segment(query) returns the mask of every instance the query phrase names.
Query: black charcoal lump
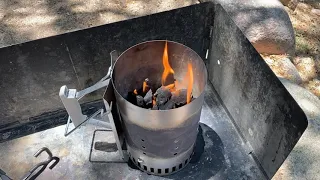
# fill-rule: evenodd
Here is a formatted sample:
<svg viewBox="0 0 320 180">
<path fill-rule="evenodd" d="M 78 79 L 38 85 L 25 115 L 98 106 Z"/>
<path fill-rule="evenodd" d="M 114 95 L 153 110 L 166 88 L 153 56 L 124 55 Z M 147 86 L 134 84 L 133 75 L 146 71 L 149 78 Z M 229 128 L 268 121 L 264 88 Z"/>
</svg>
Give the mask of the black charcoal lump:
<svg viewBox="0 0 320 180">
<path fill-rule="evenodd" d="M 137 102 L 136 100 L 137 104 L 137 106 L 142 107 L 144 107 L 144 98 L 142 96 L 138 95 L 136 97 Z"/>
<path fill-rule="evenodd" d="M 144 103 L 148 106 L 152 104 L 153 94 L 152 95 L 152 90 L 150 89 L 146 94 L 143 99 L 144 99 Z"/>
<path fill-rule="evenodd" d="M 163 105 L 159 107 L 159 110 L 165 110 L 174 109 L 175 105 L 175 104 L 176 103 L 171 100 L 168 101 Z"/>
<path fill-rule="evenodd" d="M 177 91 L 172 94 L 171 100 L 177 105 L 183 105 L 187 103 L 187 90 L 185 89 L 181 89 Z"/>
<path fill-rule="evenodd" d="M 161 87 L 157 89 L 155 94 L 154 94 L 156 97 L 156 103 L 158 107 L 162 106 L 163 105 L 170 99 L 172 95 L 169 89 L 162 86 Z"/>
</svg>

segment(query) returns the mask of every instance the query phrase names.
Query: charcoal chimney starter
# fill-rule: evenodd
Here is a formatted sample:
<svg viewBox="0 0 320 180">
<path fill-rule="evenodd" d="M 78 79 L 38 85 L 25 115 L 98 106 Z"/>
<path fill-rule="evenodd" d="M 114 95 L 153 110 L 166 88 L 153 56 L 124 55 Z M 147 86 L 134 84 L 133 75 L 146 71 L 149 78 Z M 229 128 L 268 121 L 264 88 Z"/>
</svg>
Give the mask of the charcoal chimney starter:
<svg viewBox="0 0 320 180">
<path fill-rule="evenodd" d="M 141 170 L 153 175 L 166 175 L 171 174 L 180 170 L 188 164 L 192 156 L 197 136 L 202 106 L 204 99 L 204 92 L 207 81 L 207 71 L 204 63 L 198 54 L 191 49 L 181 44 L 167 40 L 169 62 L 174 71 L 174 78 L 181 81 L 185 76 L 188 69 L 188 63 L 191 63 L 193 68 L 193 89 L 192 94 L 195 99 L 188 104 L 175 109 L 165 110 L 154 110 L 141 108 L 133 104 L 126 100 L 127 93 L 142 86 L 140 85 L 147 77 L 151 84 L 161 84 L 161 77 L 163 70 L 163 64 L 162 62 L 163 52 L 166 41 L 159 40 L 140 43 L 130 48 L 120 55 L 114 66 L 112 76 L 112 80 L 117 104 L 120 114 L 128 151 L 129 157 Z"/>
</svg>

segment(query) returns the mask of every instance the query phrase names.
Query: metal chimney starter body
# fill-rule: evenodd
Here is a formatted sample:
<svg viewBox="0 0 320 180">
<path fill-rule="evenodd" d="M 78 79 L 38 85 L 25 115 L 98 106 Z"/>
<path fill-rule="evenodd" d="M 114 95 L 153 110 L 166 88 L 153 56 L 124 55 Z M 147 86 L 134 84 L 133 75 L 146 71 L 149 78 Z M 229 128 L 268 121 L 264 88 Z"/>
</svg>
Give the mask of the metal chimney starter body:
<svg viewBox="0 0 320 180">
<path fill-rule="evenodd" d="M 181 169 L 188 164 L 192 156 L 195 143 L 197 136 L 202 106 L 204 99 L 204 92 L 207 80 L 207 73 L 205 65 L 203 61 L 195 51 L 179 43 L 168 41 L 168 49 L 169 63 L 175 72 L 174 78 L 181 81 L 185 76 L 187 72 L 187 64 L 192 63 L 194 80 L 192 94 L 195 99 L 190 103 L 179 108 L 168 110 L 152 110 L 146 109 L 136 106 L 125 99 L 129 91 L 141 88 L 143 80 L 149 77 L 149 82 L 154 85 L 161 85 L 161 78 L 163 70 L 162 59 L 165 41 L 157 40 L 142 43 L 132 47 L 125 51 L 117 60 L 114 66 L 112 78 L 118 108 L 120 113 L 129 155 L 132 161 L 143 171 L 157 175 L 165 175 L 173 173 Z"/>
</svg>

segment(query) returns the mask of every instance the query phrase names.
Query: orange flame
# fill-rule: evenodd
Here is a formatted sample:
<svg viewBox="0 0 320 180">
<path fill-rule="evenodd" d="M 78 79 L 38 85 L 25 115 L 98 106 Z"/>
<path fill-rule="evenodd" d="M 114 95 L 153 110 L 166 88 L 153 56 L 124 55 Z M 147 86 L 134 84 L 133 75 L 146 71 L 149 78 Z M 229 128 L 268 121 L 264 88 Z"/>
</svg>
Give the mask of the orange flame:
<svg viewBox="0 0 320 180">
<path fill-rule="evenodd" d="M 194 79 L 193 78 L 193 73 L 192 64 L 190 63 L 188 63 L 188 70 L 185 76 L 181 81 L 175 80 L 174 84 L 170 84 L 164 87 L 171 87 L 170 91 L 174 93 L 179 93 L 179 91 L 177 90 L 187 88 L 187 103 L 190 103 L 191 101 L 192 92 Z"/>
<path fill-rule="evenodd" d="M 189 84 L 190 79 L 189 74 L 189 68 L 188 66 L 188 70 L 184 77 L 179 81 L 180 80 L 175 80 L 174 85 L 175 83 L 175 87 L 177 90 L 182 89 L 187 89 L 187 88 Z M 191 69 L 192 71 L 192 67 L 190 63 Z M 189 62 L 188 65 L 189 67 Z"/>
<path fill-rule="evenodd" d="M 168 55 L 167 42 L 166 40 L 163 56 L 163 62 L 164 70 L 162 76 L 162 85 L 164 85 L 167 77 L 170 73 L 173 74 L 174 74 L 174 70 L 171 67 L 169 63 Z"/>
<path fill-rule="evenodd" d="M 187 95 L 187 103 L 188 105 L 191 101 L 191 97 L 193 85 L 193 73 L 192 66 L 189 62 L 188 65 L 188 70 L 187 74 L 188 80 Z"/>
<path fill-rule="evenodd" d="M 193 73 L 192 64 L 190 63 L 187 64 L 187 72 L 185 76 L 181 81 L 175 80 L 173 84 L 171 81 L 171 84 L 165 85 L 168 75 L 170 74 L 174 75 L 174 71 L 170 65 L 169 63 L 168 54 L 168 47 L 167 42 L 166 40 L 163 55 L 163 59 L 162 59 L 164 70 L 162 74 L 162 80 L 161 78 L 162 83 L 162 87 L 160 88 L 165 88 L 169 90 L 173 94 L 178 96 L 181 91 L 179 90 L 183 90 L 187 89 L 186 100 L 188 105 L 191 101 L 194 80 Z M 148 78 L 144 80 L 142 87 L 143 93 L 147 92 L 150 88 L 148 84 Z M 152 97 L 152 103 L 153 107 L 155 106 L 157 102 L 156 101 L 155 94 L 153 94 Z M 134 89 L 133 94 L 138 95 L 137 89 Z"/>
<path fill-rule="evenodd" d="M 183 89 L 187 88 L 188 84 L 187 85 L 188 81 L 188 78 L 186 73 L 186 76 L 180 81 L 176 80 L 174 81 L 175 87 L 177 90 L 182 89 Z"/>
<path fill-rule="evenodd" d="M 176 91 L 175 84 L 174 83 L 170 84 L 164 87 L 170 90 L 170 92 L 172 92 Z"/>
<path fill-rule="evenodd" d="M 148 86 L 146 81 L 144 81 L 143 84 L 143 92 L 146 92 L 148 87 L 150 86 Z"/>
</svg>

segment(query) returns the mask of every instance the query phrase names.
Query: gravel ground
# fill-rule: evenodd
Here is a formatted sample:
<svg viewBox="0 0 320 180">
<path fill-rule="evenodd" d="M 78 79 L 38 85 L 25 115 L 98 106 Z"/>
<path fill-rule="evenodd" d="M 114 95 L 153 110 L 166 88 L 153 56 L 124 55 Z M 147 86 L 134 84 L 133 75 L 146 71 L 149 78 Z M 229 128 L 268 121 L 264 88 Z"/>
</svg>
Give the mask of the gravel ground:
<svg viewBox="0 0 320 180">
<path fill-rule="evenodd" d="M 301 77 L 303 82 L 299 85 L 307 89 L 315 95 L 320 98 L 320 14 L 315 14 L 314 11 L 318 9 L 320 13 L 320 0 L 306 0 L 302 2 L 295 0 L 290 1 L 296 1 L 295 7 L 292 4 L 285 8 L 289 16 L 295 31 L 296 44 L 295 53 L 293 57 L 288 57 L 296 67 Z M 283 55 L 276 56 L 276 55 L 269 56 L 265 54 L 264 59 L 271 59 L 277 61 L 283 59 Z M 272 66 L 273 71 L 279 76 L 279 72 L 283 72 L 286 70 L 281 66 Z M 283 77 L 289 80 L 292 78 L 287 78 L 289 74 L 284 74 L 279 77 Z"/>
<path fill-rule="evenodd" d="M 182 1 L 172 0 L 23 0 L 0 0 L 0 47 L 6 46 L 46 37 L 86 28 L 123 20 L 144 15 L 168 10 L 186 6 L 197 3 L 199 0 L 186 0 Z"/>
</svg>

